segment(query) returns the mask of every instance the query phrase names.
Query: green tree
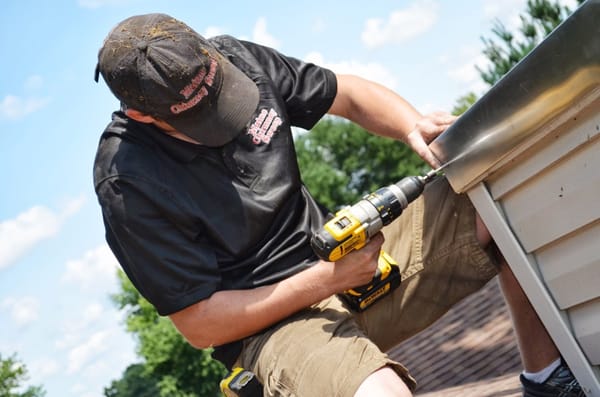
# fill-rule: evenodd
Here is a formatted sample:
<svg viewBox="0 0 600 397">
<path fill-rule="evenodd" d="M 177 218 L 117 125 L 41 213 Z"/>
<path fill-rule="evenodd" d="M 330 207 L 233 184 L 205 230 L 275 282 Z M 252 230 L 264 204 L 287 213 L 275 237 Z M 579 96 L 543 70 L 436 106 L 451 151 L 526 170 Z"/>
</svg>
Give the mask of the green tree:
<svg viewBox="0 0 600 397">
<path fill-rule="evenodd" d="M 478 100 L 477 95 L 473 92 L 467 93 L 469 94 L 464 95 L 458 99 L 452 110 L 452 114 L 456 115 L 460 115 L 464 113 L 472 105 Z"/>
<path fill-rule="evenodd" d="M 160 394 L 160 391 L 158 385 L 159 380 L 148 373 L 144 364 L 137 363 L 127 367 L 121 379 L 113 381 L 110 386 L 104 389 L 104 395 L 107 397 L 155 397 Z"/>
<path fill-rule="evenodd" d="M 211 349 L 197 350 L 187 343 L 167 318 L 159 316 L 153 306 L 141 296 L 124 273 L 120 270 L 119 275 L 121 291 L 111 297 L 118 308 L 127 312 L 126 324 L 127 330 L 134 335 L 137 343 L 137 353 L 143 359 L 141 363 L 127 369 L 120 380 L 114 382 L 105 391 L 105 397 L 127 397 L 131 391 L 126 388 L 136 385 L 150 391 L 154 387 L 158 389 L 158 395 L 162 397 L 220 397 L 219 382 L 226 373 L 224 366 L 211 357 Z"/>
<path fill-rule="evenodd" d="M 428 168 L 422 160 L 406 145 L 398 141 L 373 135 L 357 125 L 340 119 L 328 118 L 318 123 L 309 133 L 303 134 L 296 139 L 296 150 L 303 181 L 317 200 L 333 211 L 343 205 L 350 205 L 363 195 L 386 185 L 396 182 L 404 176 L 420 174 Z"/>
<path fill-rule="evenodd" d="M 483 80 L 491 86 L 501 78 L 538 44 L 572 12 L 570 8 L 560 5 L 558 1 L 540 0 L 528 0 L 525 13 L 520 15 L 521 23 L 517 33 L 510 32 L 501 21 L 496 20 L 492 31 L 494 38 L 481 37 L 484 44 L 483 54 L 490 60 L 490 65 L 485 68 L 477 68 Z M 584 0 L 578 0 L 579 5 Z"/>
<path fill-rule="evenodd" d="M 20 362 L 14 354 L 7 358 L 3 358 L 0 353 L 0 397 L 42 397 L 47 394 L 41 386 L 30 386 L 25 388 L 24 384 L 28 379 L 28 372 L 26 366 Z"/>
<path fill-rule="evenodd" d="M 496 20 L 492 29 L 492 38 L 482 37 L 484 45 L 483 53 L 488 59 L 489 63 L 487 67 L 483 68 L 475 66 L 484 82 L 491 86 L 497 82 L 534 48 L 567 17 L 571 14 L 573 10 L 554 1 L 544 0 L 527 0 L 525 13 L 519 16 L 521 23 L 516 32 L 510 32 L 500 20 Z M 471 92 L 460 97 L 452 110 L 453 114 L 460 115 L 479 99 L 475 93 Z M 585 0 L 578 0 L 579 5 Z"/>
</svg>

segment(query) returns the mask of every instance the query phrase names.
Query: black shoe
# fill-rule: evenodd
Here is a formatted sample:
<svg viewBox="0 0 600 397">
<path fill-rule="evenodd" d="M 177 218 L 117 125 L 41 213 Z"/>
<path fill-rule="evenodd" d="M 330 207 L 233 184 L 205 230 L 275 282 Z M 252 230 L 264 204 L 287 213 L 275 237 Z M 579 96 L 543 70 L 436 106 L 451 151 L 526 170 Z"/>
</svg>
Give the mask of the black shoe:
<svg viewBox="0 0 600 397">
<path fill-rule="evenodd" d="M 586 397 L 579 384 L 568 367 L 562 359 L 559 367 L 555 369 L 547 380 L 541 384 L 533 382 L 527 379 L 521 374 L 520 376 L 520 380 L 523 386 L 523 397 Z"/>
</svg>

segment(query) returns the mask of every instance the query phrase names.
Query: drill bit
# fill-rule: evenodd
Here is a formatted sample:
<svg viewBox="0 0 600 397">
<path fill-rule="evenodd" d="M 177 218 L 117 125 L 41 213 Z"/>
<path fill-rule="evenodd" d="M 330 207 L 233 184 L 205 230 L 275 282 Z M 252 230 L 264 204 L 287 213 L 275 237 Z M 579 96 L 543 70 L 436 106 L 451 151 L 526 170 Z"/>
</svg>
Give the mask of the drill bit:
<svg viewBox="0 0 600 397">
<path fill-rule="evenodd" d="M 430 171 L 426 174 L 425 175 L 420 177 L 421 181 L 425 184 L 429 183 L 430 182 L 440 175 L 442 170 L 446 167 L 443 165 L 439 167 Z"/>
</svg>

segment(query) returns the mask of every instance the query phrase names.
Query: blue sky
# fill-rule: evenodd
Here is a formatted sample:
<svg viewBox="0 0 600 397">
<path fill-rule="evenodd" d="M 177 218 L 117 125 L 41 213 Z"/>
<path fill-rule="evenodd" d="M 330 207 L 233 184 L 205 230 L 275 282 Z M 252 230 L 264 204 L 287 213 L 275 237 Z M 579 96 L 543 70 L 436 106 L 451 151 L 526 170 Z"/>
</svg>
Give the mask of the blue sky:
<svg viewBox="0 0 600 397">
<path fill-rule="evenodd" d="M 481 35 L 489 37 L 494 17 L 514 27 L 525 7 L 525 0 L 480 0 L 446 1 L 437 0 L 323 1 L 206 2 L 195 0 L 60 0 L 54 1 L 6 0 L 0 18 L 0 181 L 3 187 L 0 197 L 0 352 L 3 358 L 16 352 L 30 371 L 30 384 L 42 384 L 50 397 L 101 397 L 103 389 L 136 359 L 134 341 L 124 331 L 123 318 L 107 297 L 118 290 L 115 275 L 118 265 L 105 244 L 103 226 L 92 184 L 92 165 L 99 136 L 118 104 L 101 80 L 97 85 L 93 80 L 97 51 L 110 28 L 129 15 L 162 11 L 182 20 L 206 36 L 224 33 L 266 44 L 288 54 L 332 68 L 335 72 L 359 74 L 388 86 L 408 99 L 421 111 L 450 110 L 458 97 L 470 91 L 485 92 L 474 65 L 483 65 Z M 574 0 L 563 2 L 573 8 Z"/>
</svg>

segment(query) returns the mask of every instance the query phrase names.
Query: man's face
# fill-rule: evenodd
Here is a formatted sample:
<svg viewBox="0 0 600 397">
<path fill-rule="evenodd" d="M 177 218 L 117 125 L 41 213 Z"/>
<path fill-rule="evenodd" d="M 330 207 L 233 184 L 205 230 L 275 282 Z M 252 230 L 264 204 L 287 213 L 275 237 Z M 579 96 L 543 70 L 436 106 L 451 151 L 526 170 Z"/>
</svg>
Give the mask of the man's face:
<svg viewBox="0 0 600 397">
<path fill-rule="evenodd" d="M 187 142 L 195 144 L 200 144 L 202 143 L 178 131 L 172 126 L 166 122 L 162 120 L 133 109 L 125 107 L 124 111 L 126 115 L 132 119 L 142 123 L 152 124 L 159 128 L 162 132 L 177 139 Z M 122 108 L 126 105 L 122 105 Z"/>
</svg>

